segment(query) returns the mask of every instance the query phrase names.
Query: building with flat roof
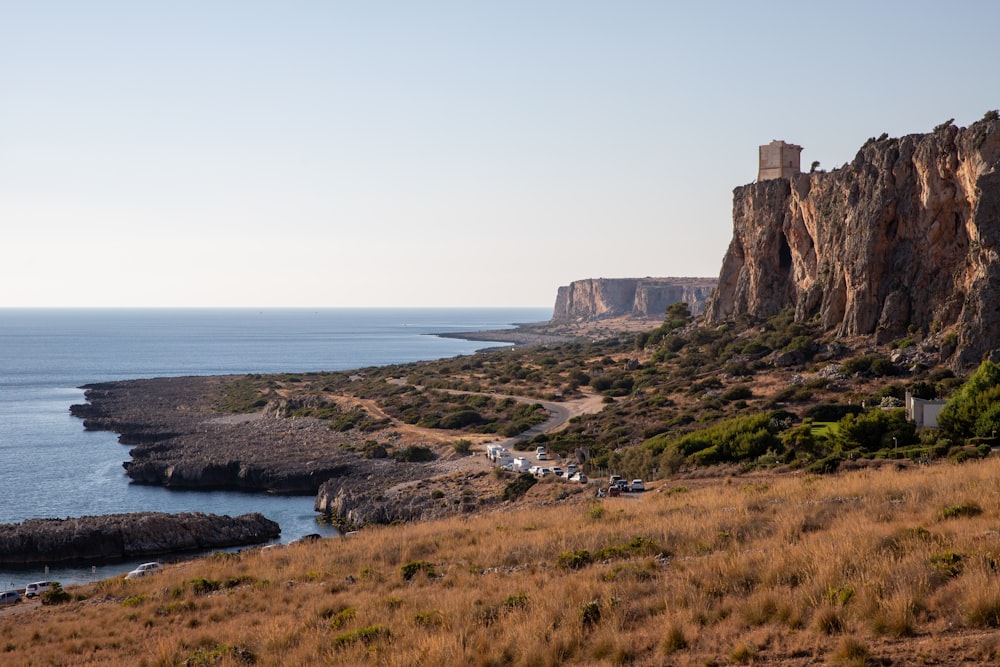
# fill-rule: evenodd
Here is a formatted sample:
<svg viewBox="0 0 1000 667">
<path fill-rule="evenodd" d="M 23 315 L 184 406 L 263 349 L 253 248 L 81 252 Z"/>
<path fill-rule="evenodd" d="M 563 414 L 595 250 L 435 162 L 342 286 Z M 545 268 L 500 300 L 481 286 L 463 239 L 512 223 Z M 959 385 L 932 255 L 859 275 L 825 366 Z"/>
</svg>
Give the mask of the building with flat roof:
<svg viewBox="0 0 1000 667">
<path fill-rule="evenodd" d="M 770 144 L 759 146 L 759 171 L 757 180 L 760 181 L 783 178 L 791 178 L 801 173 L 800 166 L 800 155 L 802 150 L 801 146 L 787 143 L 782 140 L 773 140 Z"/>
<path fill-rule="evenodd" d="M 912 422 L 919 428 L 938 428 L 938 418 L 947 401 L 943 400 L 927 400 L 914 397 L 908 390 L 905 394 L 905 403 L 907 419 Z"/>
</svg>

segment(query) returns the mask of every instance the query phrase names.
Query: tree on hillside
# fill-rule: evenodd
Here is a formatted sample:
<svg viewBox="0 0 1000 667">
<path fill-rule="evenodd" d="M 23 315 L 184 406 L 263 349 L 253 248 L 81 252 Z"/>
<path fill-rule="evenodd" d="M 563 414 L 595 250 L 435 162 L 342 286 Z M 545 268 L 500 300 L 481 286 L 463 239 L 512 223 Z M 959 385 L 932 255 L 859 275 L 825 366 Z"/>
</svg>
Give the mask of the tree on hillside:
<svg viewBox="0 0 1000 667">
<path fill-rule="evenodd" d="M 954 396 L 948 400 L 938 419 L 939 426 L 945 434 L 957 439 L 966 439 L 974 437 L 994 437 L 1000 430 L 1000 364 L 985 360 Z"/>
</svg>

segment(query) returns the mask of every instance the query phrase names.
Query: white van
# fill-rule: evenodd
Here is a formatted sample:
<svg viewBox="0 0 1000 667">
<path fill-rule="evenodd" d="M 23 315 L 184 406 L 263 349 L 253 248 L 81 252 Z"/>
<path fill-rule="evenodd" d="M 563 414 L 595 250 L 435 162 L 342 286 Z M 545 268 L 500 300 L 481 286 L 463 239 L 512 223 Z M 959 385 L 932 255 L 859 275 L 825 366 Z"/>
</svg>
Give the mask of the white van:
<svg viewBox="0 0 1000 667">
<path fill-rule="evenodd" d="M 47 581 L 40 581 L 27 584 L 25 588 L 25 597 L 31 598 L 39 595 L 45 591 L 50 589 L 53 585 L 59 582 Z"/>
<path fill-rule="evenodd" d="M 536 448 L 536 456 L 538 460 L 548 460 L 547 450 L 544 446 L 540 446 Z"/>
</svg>

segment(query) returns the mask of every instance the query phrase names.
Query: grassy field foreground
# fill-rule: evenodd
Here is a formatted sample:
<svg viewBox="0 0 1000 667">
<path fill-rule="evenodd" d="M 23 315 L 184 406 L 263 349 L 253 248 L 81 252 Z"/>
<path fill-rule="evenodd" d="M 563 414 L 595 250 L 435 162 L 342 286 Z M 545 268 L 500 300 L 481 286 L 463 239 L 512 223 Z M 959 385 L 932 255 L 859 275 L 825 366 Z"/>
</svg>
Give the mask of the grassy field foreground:
<svg viewBox="0 0 1000 667">
<path fill-rule="evenodd" d="M 1000 459 L 902 469 L 890 466 L 823 477 L 802 475 L 727 477 L 712 481 L 666 482 L 645 494 L 596 500 L 564 495 L 555 483 L 539 483 L 515 509 L 441 521 L 367 529 L 349 537 L 213 557 L 168 567 L 164 573 L 145 580 L 115 579 L 69 590 L 72 602 L 0 617 L 0 663 L 7 665 L 310 665 L 314 664 L 443 665 L 503 665 L 946 664 L 1000 660 Z"/>
</svg>

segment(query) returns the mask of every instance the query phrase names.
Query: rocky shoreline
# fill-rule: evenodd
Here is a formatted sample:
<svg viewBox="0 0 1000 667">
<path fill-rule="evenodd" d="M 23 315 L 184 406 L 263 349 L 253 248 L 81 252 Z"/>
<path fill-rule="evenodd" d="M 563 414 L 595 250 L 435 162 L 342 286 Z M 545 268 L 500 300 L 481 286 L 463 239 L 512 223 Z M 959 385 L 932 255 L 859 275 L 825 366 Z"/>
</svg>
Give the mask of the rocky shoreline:
<svg viewBox="0 0 1000 667">
<path fill-rule="evenodd" d="M 101 383 L 83 387 L 88 403 L 70 406 L 71 413 L 84 421 L 84 429 L 118 432 L 120 443 L 134 445 L 124 468 L 133 482 L 182 489 L 220 489 L 316 496 L 314 508 L 335 523 L 352 526 L 432 517 L 464 510 L 460 507 L 445 506 L 419 488 L 430 480 L 449 477 L 455 473 L 454 461 L 438 457 L 428 462 L 405 462 L 386 457 L 370 458 L 363 454 L 364 442 L 377 437 L 387 441 L 395 437 L 391 426 L 379 433 L 339 432 L 331 429 L 328 422 L 315 418 L 285 416 L 280 404 L 270 404 L 251 414 L 225 414 L 215 409 L 227 383 L 239 381 L 241 376 L 211 376 L 203 377 L 161 378 Z M 453 483 L 441 480 L 442 487 Z"/>
<path fill-rule="evenodd" d="M 234 517 L 197 513 L 168 514 L 147 512 L 60 519 L 30 519 L 18 524 L 0 524 L 0 564 L 21 566 L 75 562 L 112 562 L 131 558 L 152 557 L 181 552 L 206 550 L 264 543 L 280 537 L 280 526 L 257 512 Z"/>
</svg>

